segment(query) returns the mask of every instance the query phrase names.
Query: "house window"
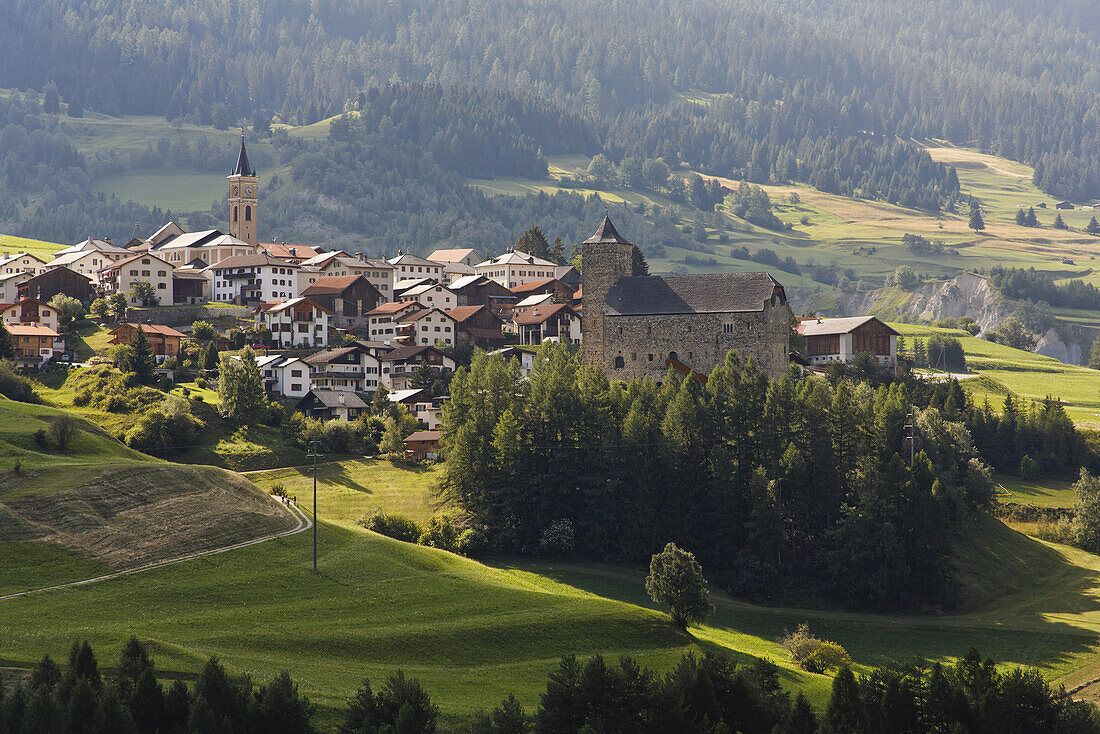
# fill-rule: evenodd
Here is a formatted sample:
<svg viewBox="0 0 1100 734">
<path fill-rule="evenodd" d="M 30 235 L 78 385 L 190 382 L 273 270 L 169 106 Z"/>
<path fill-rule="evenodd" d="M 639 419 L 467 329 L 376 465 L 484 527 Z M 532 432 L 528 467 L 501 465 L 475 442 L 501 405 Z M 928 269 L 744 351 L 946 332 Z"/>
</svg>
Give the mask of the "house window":
<svg viewBox="0 0 1100 734">
<path fill-rule="evenodd" d="M 251 208 L 250 206 L 246 206 L 245 209 L 245 220 L 247 221 L 251 221 L 252 217 Z"/>
<path fill-rule="evenodd" d="M 233 221 L 236 222 L 238 221 L 238 207 L 235 206 L 233 209 Z"/>
<path fill-rule="evenodd" d="M 654 356 L 651 352 L 649 355 L 648 353 L 648 361 L 652 362 L 654 358 Z"/>
<path fill-rule="evenodd" d="M 614 365 L 616 369 L 622 369 L 625 365 L 624 360 L 622 356 L 617 356 L 614 361 Z"/>
<path fill-rule="evenodd" d="M 668 359 L 671 360 L 679 361 L 677 353 L 674 351 L 670 351 L 668 355 Z"/>
<path fill-rule="evenodd" d="M 734 334 L 734 324 L 730 323 L 723 324 L 723 332 L 726 334 Z"/>
</svg>

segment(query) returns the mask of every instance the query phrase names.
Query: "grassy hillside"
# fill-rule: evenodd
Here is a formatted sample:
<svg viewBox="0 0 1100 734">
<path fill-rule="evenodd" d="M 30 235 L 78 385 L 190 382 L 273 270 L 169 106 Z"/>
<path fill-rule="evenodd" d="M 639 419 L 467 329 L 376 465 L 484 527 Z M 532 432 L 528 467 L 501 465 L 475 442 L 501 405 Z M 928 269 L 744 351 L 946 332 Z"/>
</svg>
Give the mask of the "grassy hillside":
<svg viewBox="0 0 1100 734">
<path fill-rule="evenodd" d="M 10 235 L 0 234 L 0 253 L 8 253 L 27 252 L 34 255 L 47 262 L 53 257 L 55 252 L 67 246 L 67 245 L 20 237 Z"/>
<path fill-rule="evenodd" d="M 1028 400 L 1042 400 L 1048 396 L 1060 399 L 1065 406 L 1067 414 L 1080 425 L 1100 425 L 1100 392 L 1098 388 L 1100 372 L 1084 367 L 1064 364 L 1050 357 L 1016 349 L 971 336 L 965 331 L 907 324 L 894 323 L 890 324 L 903 335 L 910 347 L 914 338 L 927 338 L 935 333 L 959 338 L 965 352 L 969 369 L 982 377 L 975 379 L 965 379 L 961 384 L 977 402 L 988 399 L 993 407 L 999 409 L 1006 393 Z"/>
<path fill-rule="evenodd" d="M 67 414 L 56 409 L 0 400 L 0 553 L 7 562 L 0 574 L 0 593 L 40 587 L 89 577 L 108 569 L 120 570 L 225 546 L 294 528 L 299 522 L 289 511 L 267 498 L 253 484 L 223 470 L 206 466 L 185 466 L 159 461 L 125 447 L 93 424 L 78 418 L 76 434 L 63 451 L 49 438 L 40 444 L 33 435 Z"/>
</svg>

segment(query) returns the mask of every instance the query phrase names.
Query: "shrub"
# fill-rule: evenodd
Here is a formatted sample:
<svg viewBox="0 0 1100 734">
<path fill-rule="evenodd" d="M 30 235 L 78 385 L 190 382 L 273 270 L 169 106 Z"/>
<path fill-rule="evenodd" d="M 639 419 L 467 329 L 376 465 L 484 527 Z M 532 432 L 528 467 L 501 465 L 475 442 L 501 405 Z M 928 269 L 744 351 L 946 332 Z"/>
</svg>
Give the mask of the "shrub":
<svg viewBox="0 0 1100 734">
<path fill-rule="evenodd" d="M 1031 458 L 1030 456 L 1025 454 L 1021 459 L 1019 469 L 1019 473 L 1021 478 L 1029 480 L 1035 479 L 1039 477 L 1041 470 L 1039 463 Z"/>
<path fill-rule="evenodd" d="M 554 521 L 544 530 L 539 543 L 540 550 L 545 554 L 558 555 L 567 554 L 575 550 L 575 531 L 573 523 L 567 519 L 559 519 Z"/>
<path fill-rule="evenodd" d="M 779 640 L 780 645 L 786 649 L 795 663 L 807 671 L 820 674 L 832 669 L 850 663 L 850 657 L 844 648 L 837 643 L 820 639 L 811 634 L 807 624 L 803 623 L 792 633 L 787 635 Z"/>
<path fill-rule="evenodd" d="M 40 428 L 33 433 L 33 441 L 39 446 L 43 448 L 47 448 L 49 444 L 48 442 L 48 438 L 46 429 Z"/>
<path fill-rule="evenodd" d="M 398 515 L 388 514 L 379 508 L 362 517 L 358 522 L 359 525 L 369 530 L 403 542 L 416 543 L 420 540 L 423 531 L 419 524 L 408 518 Z"/>
<path fill-rule="evenodd" d="M 281 483 L 277 483 L 272 485 L 270 492 L 272 495 L 285 498 L 288 496 L 286 492 L 285 487 Z"/>
<path fill-rule="evenodd" d="M 467 556 L 476 556 L 488 550 L 489 546 L 488 538 L 484 531 L 478 528 L 470 528 L 464 530 L 459 534 L 458 541 L 458 549 L 461 554 Z"/>
<path fill-rule="evenodd" d="M 420 545 L 437 548 L 457 553 L 459 549 L 458 536 L 458 531 L 449 517 L 443 516 L 432 517 L 418 541 Z"/>
<path fill-rule="evenodd" d="M 12 400 L 29 403 L 41 403 L 41 399 L 34 390 L 32 381 L 17 373 L 13 362 L 7 360 L 0 360 L 0 394 Z"/>
</svg>

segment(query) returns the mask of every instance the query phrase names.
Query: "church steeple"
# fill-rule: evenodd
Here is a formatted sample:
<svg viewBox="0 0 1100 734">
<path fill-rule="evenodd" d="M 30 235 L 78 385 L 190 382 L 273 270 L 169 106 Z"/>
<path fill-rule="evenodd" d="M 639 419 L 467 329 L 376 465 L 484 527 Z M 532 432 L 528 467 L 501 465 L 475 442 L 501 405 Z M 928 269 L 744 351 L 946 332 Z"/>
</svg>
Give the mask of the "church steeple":
<svg viewBox="0 0 1100 734">
<path fill-rule="evenodd" d="M 246 150 L 244 136 L 242 135 L 240 148 L 235 167 L 228 177 L 229 185 L 229 214 L 230 218 L 229 233 L 233 236 L 254 246 L 257 245 L 258 195 L 257 185 L 258 181 L 256 171 L 250 164 Z"/>
</svg>

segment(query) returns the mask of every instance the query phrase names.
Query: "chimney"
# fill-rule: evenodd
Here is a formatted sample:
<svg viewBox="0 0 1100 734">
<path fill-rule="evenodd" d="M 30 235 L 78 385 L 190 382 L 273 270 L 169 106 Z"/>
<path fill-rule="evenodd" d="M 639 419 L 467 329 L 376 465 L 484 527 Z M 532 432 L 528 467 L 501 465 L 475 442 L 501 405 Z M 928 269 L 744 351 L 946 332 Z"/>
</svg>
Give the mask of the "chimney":
<svg viewBox="0 0 1100 734">
<path fill-rule="evenodd" d="M 345 405 L 346 399 L 345 395 L 341 394 L 337 397 L 340 405 Z"/>
</svg>

